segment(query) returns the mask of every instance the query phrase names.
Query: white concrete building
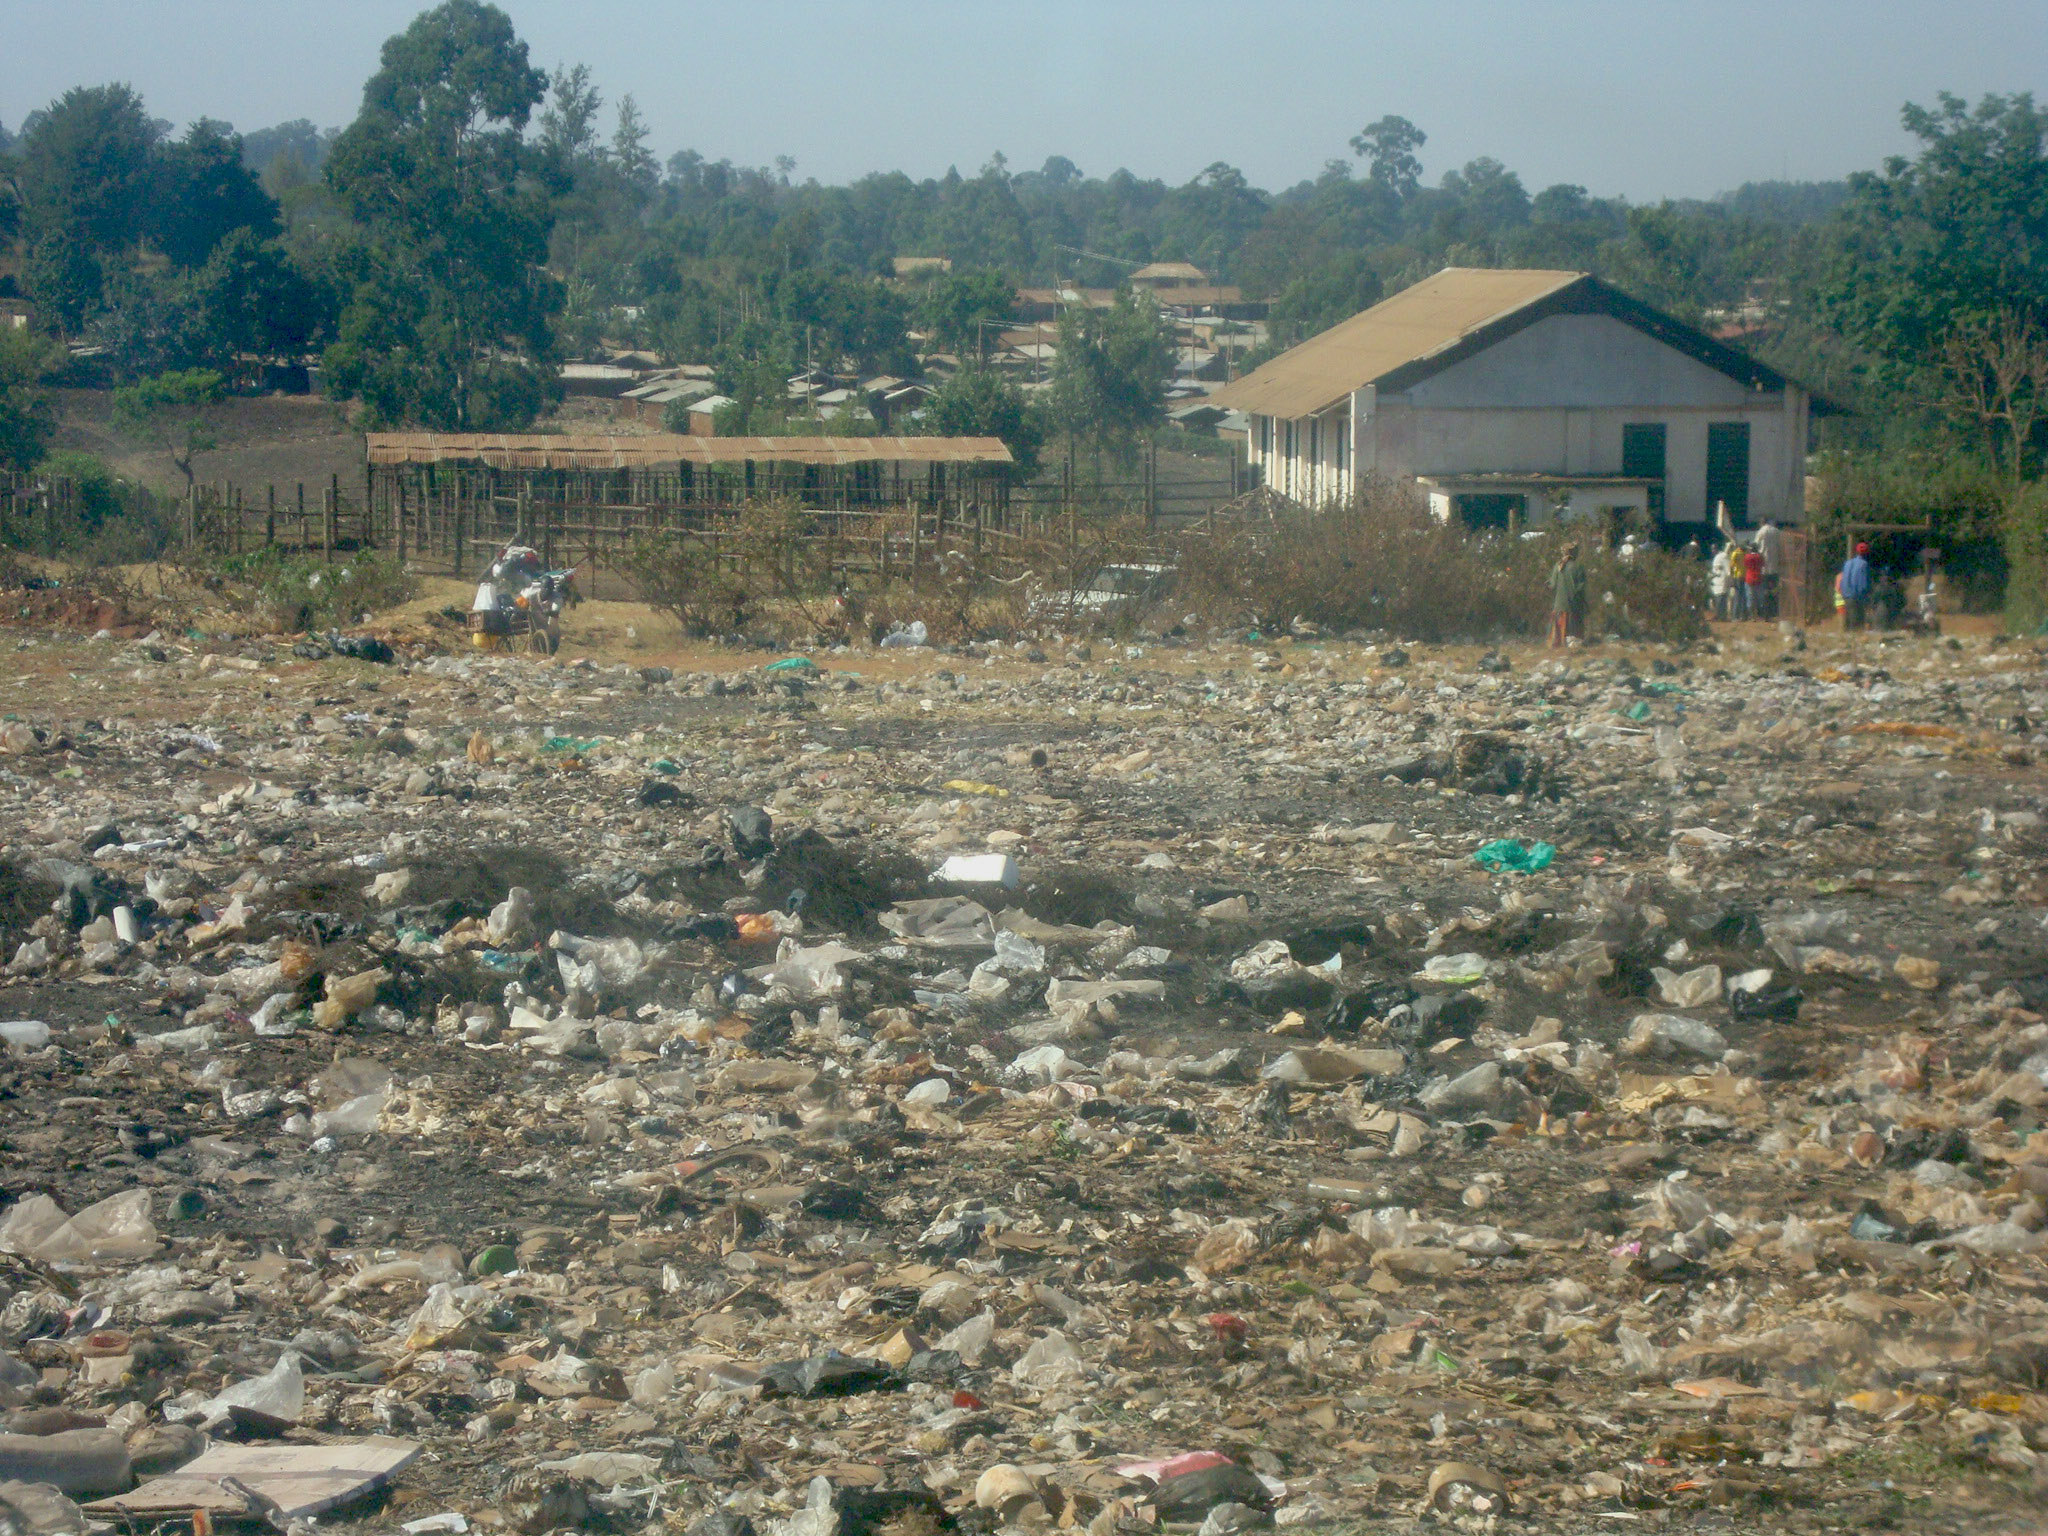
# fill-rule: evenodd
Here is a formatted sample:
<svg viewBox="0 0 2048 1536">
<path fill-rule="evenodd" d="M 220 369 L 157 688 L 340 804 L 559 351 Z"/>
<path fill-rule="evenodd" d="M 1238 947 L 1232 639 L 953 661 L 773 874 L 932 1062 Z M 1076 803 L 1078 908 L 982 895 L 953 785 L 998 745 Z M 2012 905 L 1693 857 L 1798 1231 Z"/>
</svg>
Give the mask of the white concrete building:
<svg viewBox="0 0 2048 1536">
<path fill-rule="evenodd" d="M 1348 500 L 1373 479 L 1418 484 L 1441 516 L 1457 515 L 1476 525 L 1541 526 L 1559 513 L 1642 507 L 1673 524 L 1711 524 L 1721 502 L 1735 527 L 1801 520 L 1811 397 L 1801 386 L 1699 331 L 1584 273 L 1450 268 L 1319 334 L 1210 396 L 1210 403 L 1243 411 L 1250 418 L 1250 460 L 1265 486 L 1310 506 Z"/>
</svg>

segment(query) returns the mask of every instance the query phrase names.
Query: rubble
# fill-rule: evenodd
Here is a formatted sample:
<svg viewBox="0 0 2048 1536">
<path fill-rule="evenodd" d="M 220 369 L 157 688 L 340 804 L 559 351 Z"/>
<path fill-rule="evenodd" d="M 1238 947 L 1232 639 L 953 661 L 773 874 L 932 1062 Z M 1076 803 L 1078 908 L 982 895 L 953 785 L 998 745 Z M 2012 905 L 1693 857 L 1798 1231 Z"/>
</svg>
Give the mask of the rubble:
<svg viewBox="0 0 2048 1536">
<path fill-rule="evenodd" d="M 0 815 L 0 1510 L 10 1528 L 76 1532 L 90 1516 L 435 1532 L 671 1529 L 715 1536 L 1310 1526 L 1580 1529 L 1703 1510 L 1793 1530 L 1994 1522 L 2027 1509 L 2048 1481 L 2048 844 L 2037 755 L 2048 671 L 2029 645 L 1847 639 L 1557 655 L 1316 638 L 946 646 L 902 643 L 763 670 L 352 652 L 24 637 Z"/>
</svg>

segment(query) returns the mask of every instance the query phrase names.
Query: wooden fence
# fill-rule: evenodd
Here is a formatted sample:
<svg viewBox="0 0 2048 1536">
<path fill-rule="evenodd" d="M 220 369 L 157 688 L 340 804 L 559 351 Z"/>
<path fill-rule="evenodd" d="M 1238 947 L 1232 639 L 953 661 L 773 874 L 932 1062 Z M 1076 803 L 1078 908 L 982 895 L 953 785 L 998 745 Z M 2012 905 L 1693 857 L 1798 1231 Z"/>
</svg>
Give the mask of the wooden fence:
<svg viewBox="0 0 2048 1536">
<path fill-rule="evenodd" d="M 358 482 L 200 483 L 182 497 L 123 486 L 124 508 L 147 507 L 162 535 L 162 554 L 230 557 L 268 550 L 332 561 L 364 548 L 385 552 L 426 574 L 473 577 L 508 543 L 532 545 L 552 568 L 577 567 L 587 595 L 630 595 L 624 572 L 635 544 L 650 534 L 704 539 L 717 559 L 748 559 L 747 509 L 769 502 L 798 509 L 806 567 L 855 585 L 902 580 L 914 584 L 963 561 L 996 570 L 1057 549 L 1080 553 L 1111 542 L 1121 548 L 1195 524 L 1235 497 L 1245 481 L 1239 462 L 1219 463 L 1213 480 L 1162 479 L 1150 453 L 1126 479 L 1094 479 L 1068 460 L 1037 482 L 1017 487 L 986 474 L 904 472 L 892 465 L 861 465 L 844 474 L 771 464 L 609 471 L 509 471 L 469 465 L 379 466 Z M 82 485 L 63 477 L 0 475 L 0 539 L 53 557 L 77 550 L 84 514 Z"/>
<path fill-rule="evenodd" d="M 196 484 L 187 495 L 176 496 L 117 482 L 96 492 L 92 484 L 71 476 L 0 474 L 0 540 L 11 547 L 54 558 L 74 554 L 87 543 L 97 521 L 145 517 L 157 531 L 157 555 L 198 551 L 215 556 L 239 555 L 267 547 L 330 559 L 377 543 L 361 493 L 351 495 L 334 475 L 325 484 L 301 482 L 252 488 L 221 483 Z"/>
</svg>

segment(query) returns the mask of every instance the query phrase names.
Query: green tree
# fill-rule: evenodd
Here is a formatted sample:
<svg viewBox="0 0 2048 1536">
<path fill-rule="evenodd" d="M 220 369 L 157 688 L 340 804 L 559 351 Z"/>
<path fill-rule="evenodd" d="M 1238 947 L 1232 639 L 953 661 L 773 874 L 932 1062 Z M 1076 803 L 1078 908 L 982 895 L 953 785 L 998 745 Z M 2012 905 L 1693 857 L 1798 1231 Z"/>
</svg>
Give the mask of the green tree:
<svg viewBox="0 0 2048 1536">
<path fill-rule="evenodd" d="M 1173 347 L 1156 309 L 1126 286 L 1106 312 L 1076 305 L 1063 312 L 1052 383 L 1053 413 L 1060 430 L 1099 461 L 1105 455 L 1124 464 L 1134 459 L 1141 440 L 1164 422 L 1164 383 L 1173 369 Z"/>
<path fill-rule="evenodd" d="M 729 402 L 713 412 L 715 432 L 721 436 L 782 435 L 788 431 L 789 405 L 786 380 L 787 368 L 770 356 L 760 356 L 721 371 L 720 384 Z"/>
<path fill-rule="evenodd" d="M 550 317 L 559 305 L 559 284 L 543 269 L 553 214 L 524 130 L 547 85 L 503 12 L 478 0 L 445 0 L 386 43 L 357 119 L 337 140 L 326 167 L 327 184 L 363 228 L 358 248 L 344 265 L 354 290 L 326 359 L 330 387 L 344 397 L 360 399 L 372 421 L 417 423 L 448 431 L 522 429 L 559 390 Z"/>
<path fill-rule="evenodd" d="M 1368 175 L 1372 182 L 1401 199 L 1411 197 L 1420 185 L 1422 165 L 1417 152 L 1427 141 L 1426 133 L 1404 117 L 1388 115 L 1365 127 L 1350 141 L 1353 152 L 1368 162 Z"/>
<path fill-rule="evenodd" d="M 660 165 L 648 146 L 649 132 L 632 93 L 627 93 L 619 100 L 616 125 L 610 147 L 610 159 L 613 170 L 638 205 L 644 205 L 652 196 L 659 182 Z"/>
<path fill-rule="evenodd" d="M 572 67 L 558 67 L 551 80 L 549 100 L 540 117 L 540 146 L 567 162 L 594 155 L 597 150 L 596 121 L 603 99 L 593 82 L 588 66 L 580 63 Z"/>
<path fill-rule="evenodd" d="M 1286 286 L 1270 308 L 1268 318 L 1271 351 L 1295 344 L 1379 302 L 1384 295 L 1384 284 L 1365 252 L 1347 250 Z"/>
<path fill-rule="evenodd" d="M 1008 325 L 1015 310 L 1016 288 L 1004 274 L 985 268 L 939 273 L 926 286 L 915 307 L 918 319 L 941 351 L 985 362 L 993 337 Z"/>
<path fill-rule="evenodd" d="M 212 370 L 196 369 L 167 372 L 114 391 L 113 416 L 116 426 L 136 440 L 168 452 L 173 464 L 184 477 L 188 497 L 195 485 L 194 460 L 219 445 L 214 421 L 225 392 L 222 377 Z"/>
<path fill-rule="evenodd" d="M 1014 462 L 1003 471 L 1003 477 L 1016 482 L 1028 481 L 1037 473 L 1041 450 L 1048 432 L 1043 414 L 1017 387 L 986 367 L 965 367 L 937 391 L 921 412 L 920 425 L 924 435 L 999 437 L 1009 449 Z"/>
<path fill-rule="evenodd" d="M 1988 465 L 2003 471 L 2015 493 L 2027 478 L 2038 426 L 2048 418 L 2048 330 L 2023 313 L 2003 307 L 1991 314 L 1962 316 L 1950 329 L 1934 369 L 1936 407 L 1969 436 L 1981 440 Z"/>
<path fill-rule="evenodd" d="M 55 413 L 42 381 L 59 359 L 47 340 L 24 328 L 0 327 L 0 468 L 27 473 L 42 460 L 55 429 Z"/>
<path fill-rule="evenodd" d="M 227 354 L 296 357 L 307 352 L 335 323 L 332 295 L 292 261 L 282 242 L 264 238 L 257 227 L 247 226 L 230 231 L 216 246 L 194 277 L 195 292 L 214 336 Z"/>
<path fill-rule="evenodd" d="M 157 130 L 132 87 L 119 84 L 71 89 L 34 120 L 20 144 L 16 177 L 32 247 L 27 269 L 33 294 L 49 316 L 67 331 L 76 332 L 98 301 L 104 272 L 114 260 L 132 251 L 145 231 L 156 170 Z"/>
<path fill-rule="evenodd" d="M 179 267 L 200 267 L 231 232 L 248 229 L 264 240 L 278 233 L 277 206 L 244 161 L 242 139 L 224 124 L 204 118 L 192 124 L 183 139 L 164 147 L 158 159 L 158 183 L 150 230 L 152 242 Z"/>
<path fill-rule="evenodd" d="M 195 274 L 173 268 L 164 270 L 119 270 L 104 281 L 100 301 L 85 326 L 86 338 L 101 347 L 117 380 L 131 382 L 158 374 L 206 367 L 225 372 L 233 367 L 233 344 L 215 324 Z"/>
<path fill-rule="evenodd" d="M 1923 147 L 1916 158 L 1894 157 L 1878 172 L 1851 177 L 1851 197 L 1837 228 L 1836 251 L 1817 293 L 1821 315 L 1868 356 L 1868 378 L 1880 394 L 1898 398 L 1926 392 L 1925 378 L 1958 321 L 2004 311 L 2048 325 L 2048 110 L 2037 106 L 2030 94 L 1984 95 L 1975 108 L 1944 92 L 1933 109 L 1907 104 L 1902 123 Z"/>
</svg>

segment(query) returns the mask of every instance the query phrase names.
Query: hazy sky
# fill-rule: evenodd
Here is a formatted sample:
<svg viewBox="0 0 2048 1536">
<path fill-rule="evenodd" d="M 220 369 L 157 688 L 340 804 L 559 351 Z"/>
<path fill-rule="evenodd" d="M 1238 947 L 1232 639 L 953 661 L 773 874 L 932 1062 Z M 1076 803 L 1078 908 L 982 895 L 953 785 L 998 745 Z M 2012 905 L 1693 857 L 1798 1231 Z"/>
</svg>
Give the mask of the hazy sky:
<svg viewBox="0 0 2048 1536">
<path fill-rule="evenodd" d="M 1897 122 L 1902 100 L 2048 88 L 2048 2 L 2028 0 L 1341 0 L 1331 2 L 1187 0 L 949 0 L 720 0 L 512 0 L 506 6 L 537 63 L 588 62 L 609 99 L 634 93 L 662 158 L 681 147 L 755 166 L 793 155 L 798 176 L 838 182 L 875 169 L 971 174 L 997 149 L 1019 170 L 1063 153 L 1092 175 L 1121 167 L 1179 182 L 1224 159 L 1267 188 L 1313 176 L 1367 120 L 1398 112 L 1426 129 L 1428 179 L 1479 154 L 1499 157 L 1534 190 L 1561 180 L 1636 199 L 1707 195 L 1753 179 L 1834 177 L 1910 147 Z M 424 7 L 406 0 L 0 0 L 0 122 L 9 127 L 71 85 L 126 79 L 157 115 L 179 122 L 211 114 L 246 130 L 301 116 L 335 126 L 351 119 L 382 40 Z"/>
</svg>

